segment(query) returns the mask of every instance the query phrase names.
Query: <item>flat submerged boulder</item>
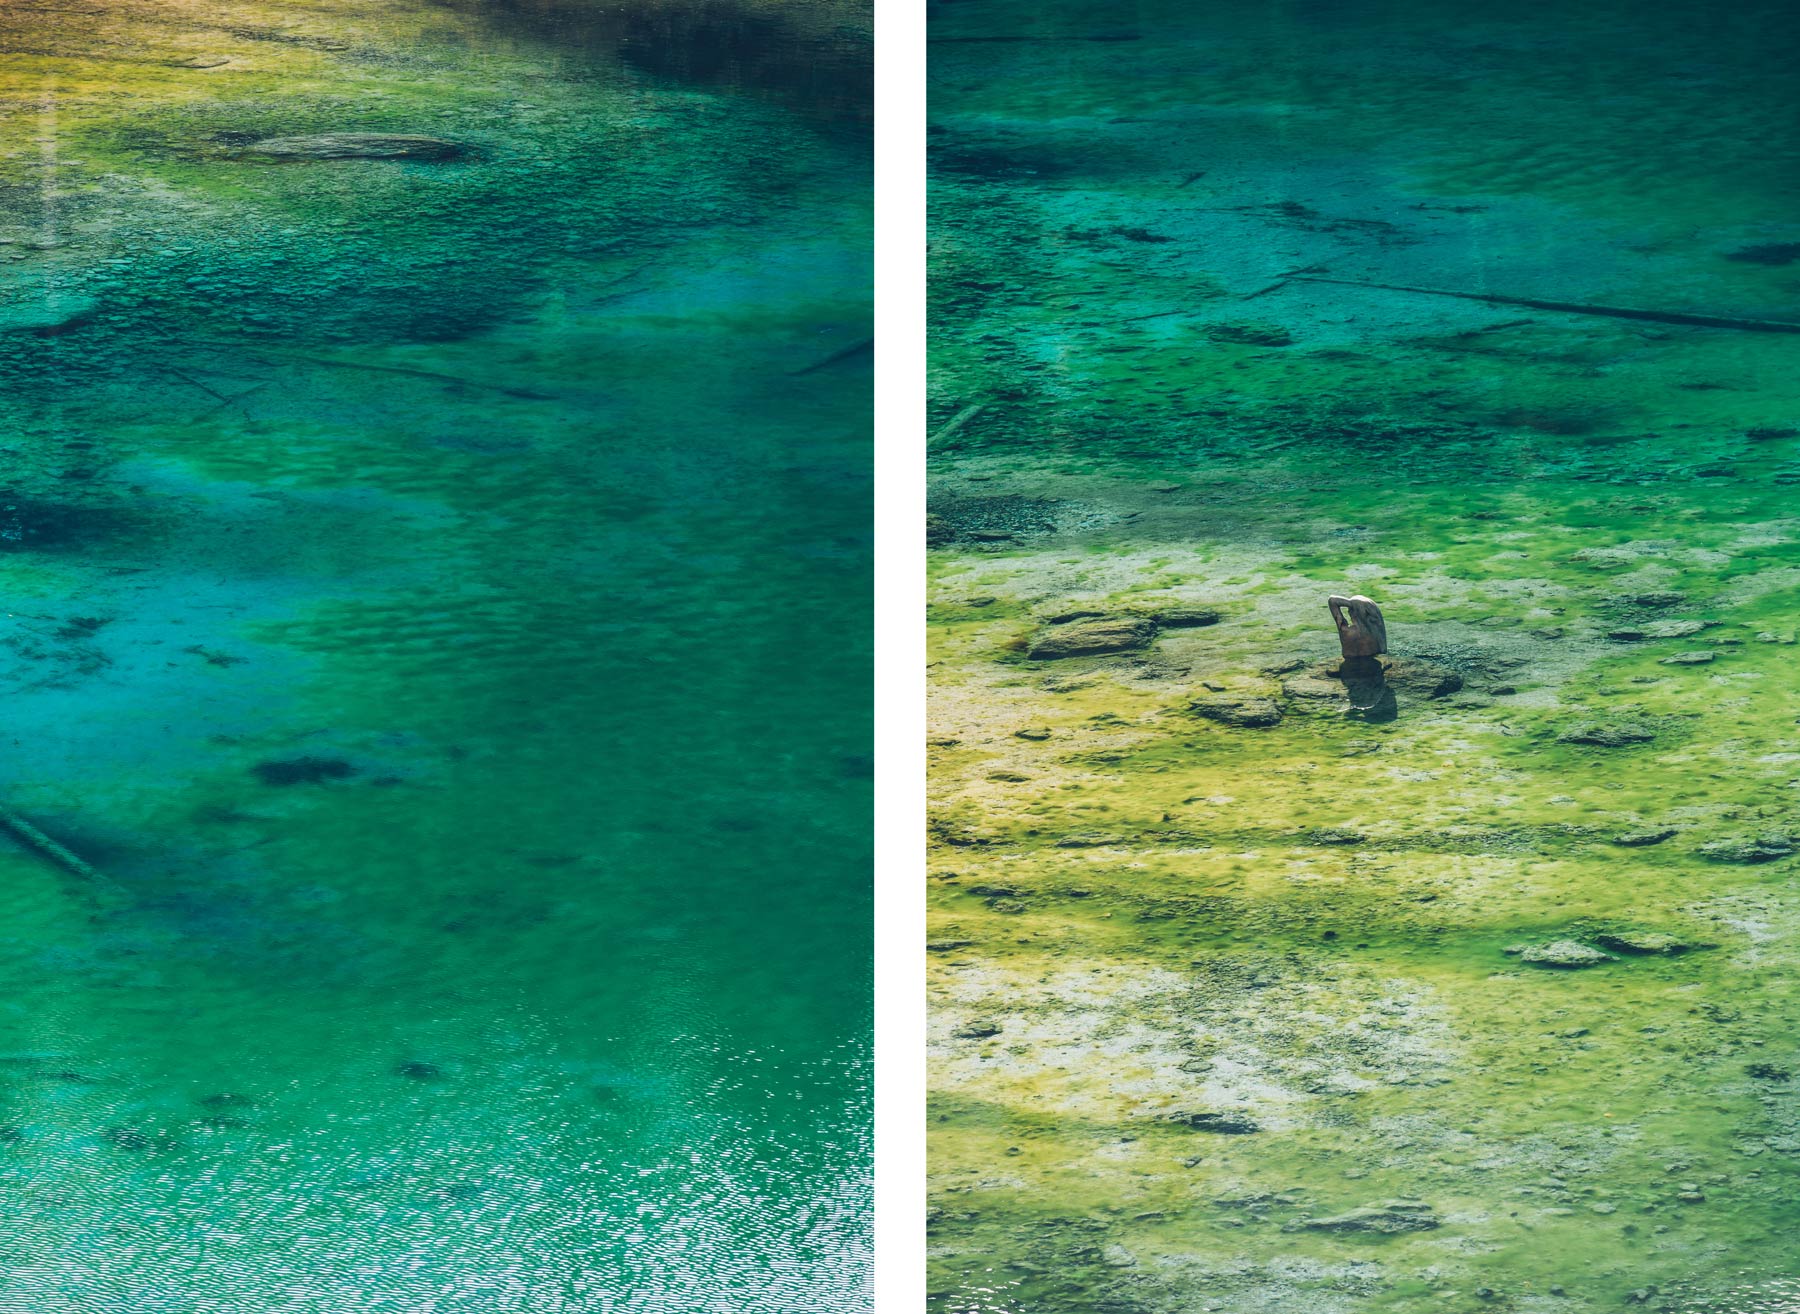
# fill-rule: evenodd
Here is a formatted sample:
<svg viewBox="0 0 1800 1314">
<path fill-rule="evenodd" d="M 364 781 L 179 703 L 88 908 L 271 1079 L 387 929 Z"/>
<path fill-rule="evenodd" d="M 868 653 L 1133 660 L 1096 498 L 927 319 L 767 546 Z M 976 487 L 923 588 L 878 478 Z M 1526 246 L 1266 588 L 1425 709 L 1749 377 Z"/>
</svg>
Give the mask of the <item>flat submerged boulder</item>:
<svg viewBox="0 0 1800 1314">
<path fill-rule="evenodd" d="M 1734 837 L 1710 842 L 1701 846 L 1698 851 L 1704 858 L 1717 862 L 1748 864 L 1760 864 L 1792 856 L 1797 849 L 1793 837 L 1785 834 L 1766 834 L 1759 836 Z"/>
<path fill-rule="evenodd" d="M 1465 683 L 1463 676 L 1447 666 L 1421 659 L 1401 657 L 1389 659 L 1384 665 L 1385 682 L 1400 692 L 1427 698 L 1444 698 L 1461 691 Z"/>
<path fill-rule="evenodd" d="M 239 153 L 247 156 L 275 160 L 402 159 L 445 160 L 456 158 L 465 153 L 466 147 L 459 143 L 423 135 L 345 132 L 261 139 L 241 147 Z"/>
<path fill-rule="evenodd" d="M 1194 714 L 1224 725 L 1240 728 L 1267 728 L 1280 724 L 1283 718 L 1281 707 L 1275 700 L 1266 697 L 1222 695 L 1197 699 L 1189 705 Z"/>
<path fill-rule="evenodd" d="M 1098 655 L 1139 650 L 1148 646 L 1155 637 L 1157 628 L 1154 622 L 1143 618 L 1110 618 L 1075 622 L 1056 626 L 1033 637 L 1026 655 L 1033 660 L 1053 660 L 1079 656 Z"/>
<path fill-rule="evenodd" d="M 1304 700 L 1344 700 L 1347 696 L 1346 686 L 1340 681 L 1320 675 L 1306 674 L 1282 681 L 1282 691 L 1287 697 Z"/>
<path fill-rule="evenodd" d="M 1255 1134 L 1261 1130 L 1260 1125 L 1250 1118 L 1240 1114 L 1215 1112 L 1176 1112 L 1165 1115 L 1162 1120 L 1195 1130 L 1224 1135 L 1238 1135 Z"/>
<path fill-rule="evenodd" d="M 1311 1230 L 1352 1233 L 1396 1234 L 1434 1229 L 1441 1226 L 1430 1204 L 1415 1200 L 1389 1200 L 1374 1203 L 1329 1217 L 1305 1220 L 1299 1226 Z"/>
<path fill-rule="evenodd" d="M 1574 940 L 1561 939 L 1540 944 L 1511 946 L 1505 952 L 1516 956 L 1523 962 L 1536 966 L 1565 970 L 1591 967 L 1602 963 L 1616 961 L 1613 955 Z"/>
<path fill-rule="evenodd" d="M 1671 956 L 1685 953 L 1696 946 L 1663 932 L 1640 930 L 1619 930 L 1598 934 L 1594 938 L 1596 944 L 1618 952 L 1639 955 L 1662 955 Z"/>
<path fill-rule="evenodd" d="M 1176 606 L 1148 612 L 1148 618 L 1160 627 L 1167 629 L 1204 627 L 1214 625 L 1222 619 L 1222 613 L 1214 608 L 1191 606 Z"/>
<path fill-rule="evenodd" d="M 96 298 L 78 292 L 47 290 L 39 295 L 29 295 L 0 303 L 0 333 L 26 332 L 39 336 L 55 336 L 83 324 L 99 310 L 100 303 Z"/>
<path fill-rule="evenodd" d="M 1699 633 L 1715 624 L 1712 620 L 1682 619 L 1654 622 L 1644 627 L 1644 632 L 1647 637 L 1653 639 L 1679 638 L 1688 637 Z"/>
</svg>

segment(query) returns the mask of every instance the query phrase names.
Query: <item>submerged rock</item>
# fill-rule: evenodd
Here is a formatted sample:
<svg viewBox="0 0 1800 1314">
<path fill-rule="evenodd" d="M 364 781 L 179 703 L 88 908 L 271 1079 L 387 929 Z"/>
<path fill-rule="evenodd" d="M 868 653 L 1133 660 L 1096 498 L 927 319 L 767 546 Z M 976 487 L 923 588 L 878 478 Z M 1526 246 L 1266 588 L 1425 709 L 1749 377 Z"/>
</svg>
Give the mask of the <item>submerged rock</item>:
<svg viewBox="0 0 1800 1314">
<path fill-rule="evenodd" d="M 1289 698 L 1309 700 L 1336 701 L 1344 699 L 1347 691 L 1343 681 L 1315 675 L 1303 675 L 1282 681 L 1282 692 Z"/>
<path fill-rule="evenodd" d="M 1647 637 L 1657 639 L 1688 637 L 1699 633 L 1717 622 L 1701 620 L 1669 620 L 1653 623 L 1645 627 L 1644 632 Z"/>
<path fill-rule="evenodd" d="M 1014 493 L 994 496 L 952 496 L 935 498 L 927 511 L 936 524 L 927 523 L 940 545 L 955 542 L 999 542 L 1056 533 L 1062 524 L 1086 519 L 1094 508 L 1050 498 L 1028 498 Z"/>
<path fill-rule="evenodd" d="M 116 1148 L 131 1150 L 147 1150 L 155 1147 L 159 1139 L 158 1135 L 135 1128 L 126 1126 L 104 1128 L 99 1135 L 105 1142 Z"/>
<path fill-rule="evenodd" d="M 0 489 L 0 550 L 16 545 L 28 548 L 76 547 L 93 540 L 108 537 L 130 524 L 130 514 L 113 507 L 72 500 L 56 501 L 14 494 L 10 490 Z"/>
<path fill-rule="evenodd" d="M 1674 956 L 1698 947 L 1662 932 L 1634 930 L 1605 932 L 1594 936 L 1595 943 L 1609 949 L 1629 954 L 1646 955 L 1656 954 Z"/>
<path fill-rule="evenodd" d="M 1305 1220 L 1297 1225 L 1308 1230 L 1396 1234 L 1434 1229 L 1441 1226 L 1430 1205 L 1418 1200 L 1395 1199 L 1373 1203 L 1344 1213 L 1323 1218 Z"/>
<path fill-rule="evenodd" d="M 1559 740 L 1565 743 L 1611 747 L 1615 747 L 1652 741 L 1655 737 L 1655 731 L 1643 724 L 1635 722 L 1592 722 L 1580 725 L 1559 736 Z"/>
<path fill-rule="evenodd" d="M 1125 836 L 1117 833 L 1095 832 L 1081 832 L 1064 835 L 1056 839 L 1055 848 L 1088 848 L 1120 845 L 1127 842 Z"/>
<path fill-rule="evenodd" d="M 212 1109 L 222 1109 L 243 1108 L 252 1106 L 255 1102 L 252 1098 L 235 1092 L 221 1092 L 201 1097 L 198 1102 L 203 1106 Z"/>
<path fill-rule="evenodd" d="M 1442 698 L 1463 690 L 1465 682 L 1461 674 L 1447 667 L 1419 659 L 1400 658 L 1389 661 L 1384 671 L 1386 682 L 1402 692 L 1429 698 Z"/>
<path fill-rule="evenodd" d="M 466 147 L 459 143 L 422 135 L 348 132 L 336 132 L 302 136 L 270 138 L 254 141 L 238 149 L 241 154 L 275 160 L 399 159 L 434 160 L 454 159 L 465 153 Z"/>
<path fill-rule="evenodd" d="M 1071 623 L 1040 633 L 1032 639 L 1026 655 L 1033 660 L 1054 660 L 1078 656 L 1098 655 L 1139 650 L 1148 646 L 1156 634 L 1155 622 L 1140 618 L 1114 618 Z"/>
<path fill-rule="evenodd" d="M 347 778 L 356 774 L 356 768 L 345 760 L 303 755 L 299 758 L 261 762 L 253 768 L 254 774 L 265 784 L 286 786 L 301 783 L 314 783 L 326 780 Z"/>
<path fill-rule="evenodd" d="M 1220 323 L 1209 326 L 1206 330 L 1206 336 L 1213 341 L 1241 345 L 1266 346 L 1277 347 L 1291 345 L 1293 341 L 1291 333 L 1283 327 L 1269 325 Z"/>
<path fill-rule="evenodd" d="M 1782 266 L 1791 264 L 1800 258 L 1800 243 L 1775 242 L 1747 246 L 1725 253 L 1724 259 L 1768 266 Z"/>
<path fill-rule="evenodd" d="M 1242 728 L 1266 728 L 1280 724 L 1283 716 L 1280 706 L 1272 698 L 1216 696 L 1196 700 L 1190 704 L 1190 710 L 1197 715 L 1224 725 Z"/>
<path fill-rule="evenodd" d="M 1613 838 L 1612 843 L 1626 847 L 1646 847 L 1659 844 L 1675 836 L 1678 832 L 1672 828 L 1658 828 L 1623 833 Z"/>
<path fill-rule="evenodd" d="M 1244 1115 L 1213 1112 L 1188 1112 L 1184 1111 L 1163 1115 L 1162 1120 L 1195 1130 L 1226 1135 L 1254 1134 L 1261 1131 L 1260 1125 Z"/>
<path fill-rule="evenodd" d="M 1509 947 L 1505 952 L 1515 955 L 1523 962 L 1537 966 L 1560 969 L 1579 969 L 1617 960 L 1614 956 L 1569 938 L 1538 944 Z"/>
<path fill-rule="evenodd" d="M 1148 613 L 1148 618 L 1161 628 L 1194 628 L 1214 625 L 1222 619 L 1222 613 L 1214 609 L 1202 607 L 1173 607 Z"/>
<path fill-rule="evenodd" d="M 98 298 L 78 292 L 49 290 L 41 294 L 0 303 L 0 333 L 22 332 L 44 337 L 54 337 L 78 327 L 88 321 L 100 310 Z"/>
<path fill-rule="evenodd" d="M 1659 660 L 1659 664 L 1678 666 L 1708 664 L 1715 660 L 1716 653 L 1710 651 L 1697 651 L 1673 655 Z"/>
<path fill-rule="evenodd" d="M 1736 837 L 1718 840 L 1700 846 L 1698 853 L 1711 861 L 1746 864 L 1757 864 L 1778 860 L 1793 855 L 1796 845 L 1791 837 L 1783 834 L 1768 834 L 1754 837 Z"/>
</svg>

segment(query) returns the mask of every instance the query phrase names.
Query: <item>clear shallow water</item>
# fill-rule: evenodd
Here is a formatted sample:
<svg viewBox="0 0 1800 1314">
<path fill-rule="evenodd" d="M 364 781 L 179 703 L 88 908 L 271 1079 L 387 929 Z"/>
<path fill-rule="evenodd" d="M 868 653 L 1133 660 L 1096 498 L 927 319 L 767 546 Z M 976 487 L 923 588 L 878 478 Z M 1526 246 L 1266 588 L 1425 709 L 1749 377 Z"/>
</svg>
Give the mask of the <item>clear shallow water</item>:
<svg viewBox="0 0 1800 1314">
<path fill-rule="evenodd" d="M 1358 283 L 1794 321 L 1792 17 L 1776 7 L 1347 5 L 941 4 L 933 13 L 933 422 L 932 1291 L 943 1311 L 1092 1311 L 1759 1310 L 1791 1303 L 1799 1108 L 1795 1053 L 1793 485 L 1799 453 L 1792 335 L 1609 320 Z M 1392 719 L 1350 716 L 1324 598 L 1363 591 L 1383 603 L 1398 679 Z M 1074 615 L 1131 619 L 1141 642 L 1109 655 L 1032 660 Z M 1597 945 L 1650 932 L 1683 952 L 1620 952 L 1583 970 L 1535 968 L 1517 951 L 1564 938 Z M 1643 730 L 1632 746 L 1582 743 L 1594 722 Z"/>
<path fill-rule="evenodd" d="M 0 288 L 20 327 L 0 335 L 11 449 L 3 670 L 13 748 L 0 796 L 95 863 L 117 888 L 90 890 L 18 851 L 6 851 L 1 1181 L 19 1220 L 0 1270 L 0 1307 L 24 1310 L 845 1310 L 867 1302 L 867 751 L 867 179 L 856 92 L 857 13 L 790 11 L 747 57 L 740 36 L 696 42 L 694 67 L 645 69 L 578 9 L 118 5 L 90 21 L 10 11 L 0 26 L 7 176 Z M 470 145 L 462 160 L 251 163 L 231 153 L 245 137 L 336 130 L 429 132 Z M 824 89 L 783 74 L 783 50 L 812 43 L 841 62 Z M 674 43 L 694 25 L 664 9 L 659 30 Z"/>
</svg>

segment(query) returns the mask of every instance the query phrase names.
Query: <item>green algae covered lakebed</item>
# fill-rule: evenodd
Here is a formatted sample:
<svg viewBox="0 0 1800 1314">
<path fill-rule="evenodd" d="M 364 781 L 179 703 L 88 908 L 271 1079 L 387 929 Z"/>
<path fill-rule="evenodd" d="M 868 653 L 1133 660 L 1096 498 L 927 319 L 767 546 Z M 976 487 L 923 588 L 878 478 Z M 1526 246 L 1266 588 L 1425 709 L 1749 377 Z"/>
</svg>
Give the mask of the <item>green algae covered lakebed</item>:
<svg viewBox="0 0 1800 1314">
<path fill-rule="evenodd" d="M 1 1308 L 45 1314 L 400 1311 L 828 1311 L 865 1307 L 868 1240 L 868 410 L 867 15 L 856 5 L 745 6 L 88 0 L 0 7 L 0 670 L 7 718 L 0 800 L 95 865 L 96 885 L 5 845 L 0 1051 Z"/>
<path fill-rule="evenodd" d="M 1800 323 L 1793 15 L 1778 5 L 1089 4 L 970 0 L 932 15 L 931 702 L 932 1306 L 949 1314 L 1669 1310 L 1775 1314 L 1800 1301 L 1800 685 L 1795 678 L 1800 601 L 1800 338 L 1778 330 L 1695 326 L 1680 317 Z M 1387 613 L 1392 709 L 1359 714 L 1347 694 L 1325 596 L 1366 593 Z M 1399 289 L 1645 309 L 1664 319 L 1628 320 Z"/>
</svg>

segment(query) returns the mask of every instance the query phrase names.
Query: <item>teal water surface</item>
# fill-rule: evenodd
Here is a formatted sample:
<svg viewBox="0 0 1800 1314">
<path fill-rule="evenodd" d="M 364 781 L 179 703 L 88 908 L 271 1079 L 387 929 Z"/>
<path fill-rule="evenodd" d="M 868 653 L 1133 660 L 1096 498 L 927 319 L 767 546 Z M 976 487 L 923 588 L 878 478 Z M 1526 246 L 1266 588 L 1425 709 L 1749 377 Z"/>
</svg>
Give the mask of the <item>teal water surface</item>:
<svg viewBox="0 0 1800 1314">
<path fill-rule="evenodd" d="M 13 1223 L 0 1262 L 0 1308 L 46 1314 L 400 1311 L 834 1311 L 866 1308 L 869 1240 L 868 244 L 864 14 L 854 7 L 353 4 L 103 3 L 75 12 L 19 8 L 0 16 L 0 403 L 7 423 L 0 657 L 8 726 L 0 798 L 104 875 L 86 882 L 10 844 L 0 855 L 0 1190 Z M 331 132 L 410 133 L 454 142 L 455 158 L 259 158 L 256 141 Z"/>
</svg>

